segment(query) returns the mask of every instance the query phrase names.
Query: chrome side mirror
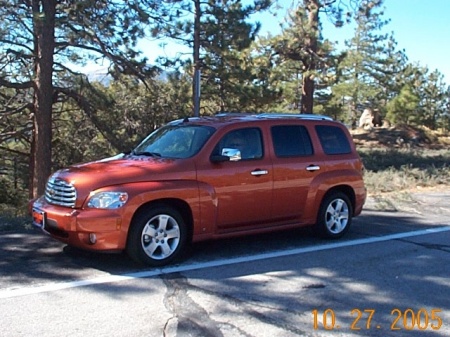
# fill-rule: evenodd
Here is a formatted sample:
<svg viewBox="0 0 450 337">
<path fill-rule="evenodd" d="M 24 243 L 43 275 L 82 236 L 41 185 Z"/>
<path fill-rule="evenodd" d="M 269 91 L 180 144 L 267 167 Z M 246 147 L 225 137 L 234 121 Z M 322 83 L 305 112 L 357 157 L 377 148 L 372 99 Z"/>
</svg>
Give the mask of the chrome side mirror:
<svg viewBox="0 0 450 337">
<path fill-rule="evenodd" d="M 241 159 L 241 154 L 240 150 L 232 148 L 223 148 L 222 151 L 222 155 L 225 156 L 229 157 L 229 160 L 232 161 L 240 161 Z"/>
</svg>

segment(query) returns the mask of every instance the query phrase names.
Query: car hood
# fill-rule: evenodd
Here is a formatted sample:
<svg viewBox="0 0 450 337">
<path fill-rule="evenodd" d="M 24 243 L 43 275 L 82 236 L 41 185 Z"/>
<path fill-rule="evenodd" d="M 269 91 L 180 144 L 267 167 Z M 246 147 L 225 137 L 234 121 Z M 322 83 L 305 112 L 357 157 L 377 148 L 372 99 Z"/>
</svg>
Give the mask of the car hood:
<svg viewBox="0 0 450 337">
<path fill-rule="evenodd" d="M 60 179 L 76 187 L 78 197 L 82 198 L 87 196 L 91 191 L 105 187 L 130 183 L 167 180 L 195 179 L 195 168 L 191 159 L 173 159 L 126 155 L 122 154 L 117 156 L 93 162 L 75 165 L 60 170 L 54 173 L 50 179 Z"/>
</svg>

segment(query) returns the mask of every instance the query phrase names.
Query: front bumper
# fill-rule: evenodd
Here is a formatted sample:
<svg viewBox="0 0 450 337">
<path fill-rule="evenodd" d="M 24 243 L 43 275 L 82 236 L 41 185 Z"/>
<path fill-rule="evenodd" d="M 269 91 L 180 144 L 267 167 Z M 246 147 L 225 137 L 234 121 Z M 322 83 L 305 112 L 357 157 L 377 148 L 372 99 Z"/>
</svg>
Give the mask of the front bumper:
<svg viewBox="0 0 450 337">
<path fill-rule="evenodd" d="M 32 202 L 30 209 L 33 215 L 33 224 L 54 238 L 69 245 L 83 249 L 89 250 L 106 251 L 111 251 L 124 250 L 126 243 L 128 224 L 124 230 L 123 218 L 120 210 L 90 209 L 74 209 L 53 205 L 46 202 L 44 198 L 40 198 Z"/>
</svg>

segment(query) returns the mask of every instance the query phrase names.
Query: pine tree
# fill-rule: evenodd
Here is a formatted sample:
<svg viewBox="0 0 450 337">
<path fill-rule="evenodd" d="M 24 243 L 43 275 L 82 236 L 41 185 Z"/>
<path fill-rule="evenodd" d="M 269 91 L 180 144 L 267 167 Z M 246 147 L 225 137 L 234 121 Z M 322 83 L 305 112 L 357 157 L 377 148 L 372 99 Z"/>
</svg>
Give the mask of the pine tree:
<svg viewBox="0 0 450 337">
<path fill-rule="evenodd" d="M 383 28 L 388 24 L 389 20 L 383 20 L 382 0 L 358 0 L 356 10 L 353 15 L 356 24 L 354 37 L 346 42 L 346 49 L 339 65 L 339 83 L 333 87 L 333 95 L 347 99 L 352 107 L 349 118 L 354 123 L 358 117 L 356 111 L 362 112 L 365 107 L 375 109 L 379 108 L 382 100 L 386 101 L 393 86 L 389 84 L 389 78 L 393 78 L 396 72 L 400 72 L 403 59 L 402 54 L 395 50 L 396 43 L 392 35 L 382 33 Z"/>
<path fill-rule="evenodd" d="M 449 92 L 450 88 L 444 81 L 444 75 L 437 70 L 427 74 L 426 80 L 422 88 L 422 93 L 420 105 L 419 116 L 420 124 L 428 127 L 433 130 L 437 130 L 438 125 L 442 125 L 448 108 Z"/>
<path fill-rule="evenodd" d="M 52 112 L 54 104 L 65 97 L 69 97 L 95 120 L 92 108 L 84 98 L 84 93 L 76 88 L 72 81 L 78 75 L 68 65 L 76 63 L 84 64 L 89 60 L 107 60 L 112 74 L 123 73 L 132 74 L 144 82 L 155 73 L 155 68 L 149 66 L 147 60 L 140 55 L 136 48 L 137 40 L 148 33 L 158 34 L 167 21 L 171 21 L 177 9 L 177 0 L 163 2 L 156 0 L 144 0 L 114 3 L 106 0 L 87 0 L 83 1 L 69 0 L 62 1 L 52 0 L 0 0 L 0 17 L 4 30 L 0 40 L 0 44 L 7 57 L 1 59 L 3 72 L 0 79 L 0 86 L 31 92 L 26 110 L 33 124 L 30 167 L 32 173 L 31 196 L 37 196 L 44 192 L 46 181 L 51 171 L 52 155 Z"/>
<path fill-rule="evenodd" d="M 316 75 L 317 64 L 321 57 L 319 50 L 319 42 L 321 38 L 319 18 L 320 0 L 305 0 L 302 6 L 297 7 L 289 16 L 288 27 L 283 30 L 283 33 L 275 43 L 274 48 L 283 59 L 292 61 L 292 75 L 298 79 L 301 75 L 301 85 L 296 86 L 301 90 L 301 98 L 298 102 L 300 112 L 305 113 L 312 113 L 313 109 L 314 80 Z"/>
<path fill-rule="evenodd" d="M 275 38 L 273 47 L 276 53 L 280 56 L 282 65 L 287 67 L 286 71 L 290 73 L 292 80 L 291 93 L 295 92 L 297 97 L 292 101 L 291 106 L 296 106 L 301 113 L 313 113 L 314 99 L 323 94 L 315 91 L 323 89 L 332 84 L 334 63 L 333 46 L 331 42 L 323 38 L 322 33 L 321 17 L 327 18 L 337 26 L 342 26 L 344 22 L 342 16 L 346 1 L 301 0 L 297 2 L 296 7 L 289 14 L 281 35 Z"/>
<path fill-rule="evenodd" d="M 394 78 L 399 91 L 393 91 L 387 106 L 387 114 L 386 116 L 391 123 L 406 123 L 419 126 L 425 126 L 434 129 L 445 126 L 447 121 L 449 96 L 450 87 L 445 83 L 443 75 L 437 70 L 430 73 L 429 69 L 418 64 L 407 64 Z"/>
<path fill-rule="evenodd" d="M 391 123 L 398 124 L 408 124 L 412 122 L 416 114 L 420 99 L 414 92 L 413 88 L 409 85 L 405 85 L 397 96 L 388 102 L 386 109 L 387 111 L 386 117 Z"/>
<path fill-rule="evenodd" d="M 249 23 L 250 16 L 258 11 L 266 10 L 271 5 L 271 0 L 256 0 L 248 5 L 243 5 L 242 0 L 222 0 L 203 2 L 192 0 L 194 17 L 189 17 L 183 21 L 179 21 L 169 29 L 168 35 L 193 48 L 193 58 L 185 63 L 187 69 L 191 67 L 201 72 L 201 87 L 202 100 L 213 100 L 217 103 L 213 110 L 226 111 L 239 109 L 240 94 L 245 83 L 252 80 L 254 76 L 248 67 L 246 69 L 245 51 L 255 39 L 260 27 L 260 23 Z M 194 76 L 193 95 L 195 95 L 196 78 Z M 192 105 L 196 105 L 194 96 Z"/>
</svg>

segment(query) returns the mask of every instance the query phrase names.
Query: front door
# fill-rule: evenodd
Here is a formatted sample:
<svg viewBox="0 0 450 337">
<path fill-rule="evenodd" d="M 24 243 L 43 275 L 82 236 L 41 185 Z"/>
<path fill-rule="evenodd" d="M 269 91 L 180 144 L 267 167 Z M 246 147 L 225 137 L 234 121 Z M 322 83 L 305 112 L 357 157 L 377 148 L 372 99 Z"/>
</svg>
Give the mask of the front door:
<svg viewBox="0 0 450 337">
<path fill-rule="evenodd" d="M 210 162 L 198 171 L 198 180 L 213 187 L 216 200 L 216 223 L 218 231 L 222 233 L 259 228 L 269 223 L 271 215 L 272 191 L 272 168 L 270 160 L 265 159 L 262 136 L 260 128 L 245 128 L 228 132 L 219 142 L 214 150 L 214 154 L 234 153 L 232 161 L 216 162 Z M 240 157 L 235 150 L 239 151 Z"/>
</svg>

